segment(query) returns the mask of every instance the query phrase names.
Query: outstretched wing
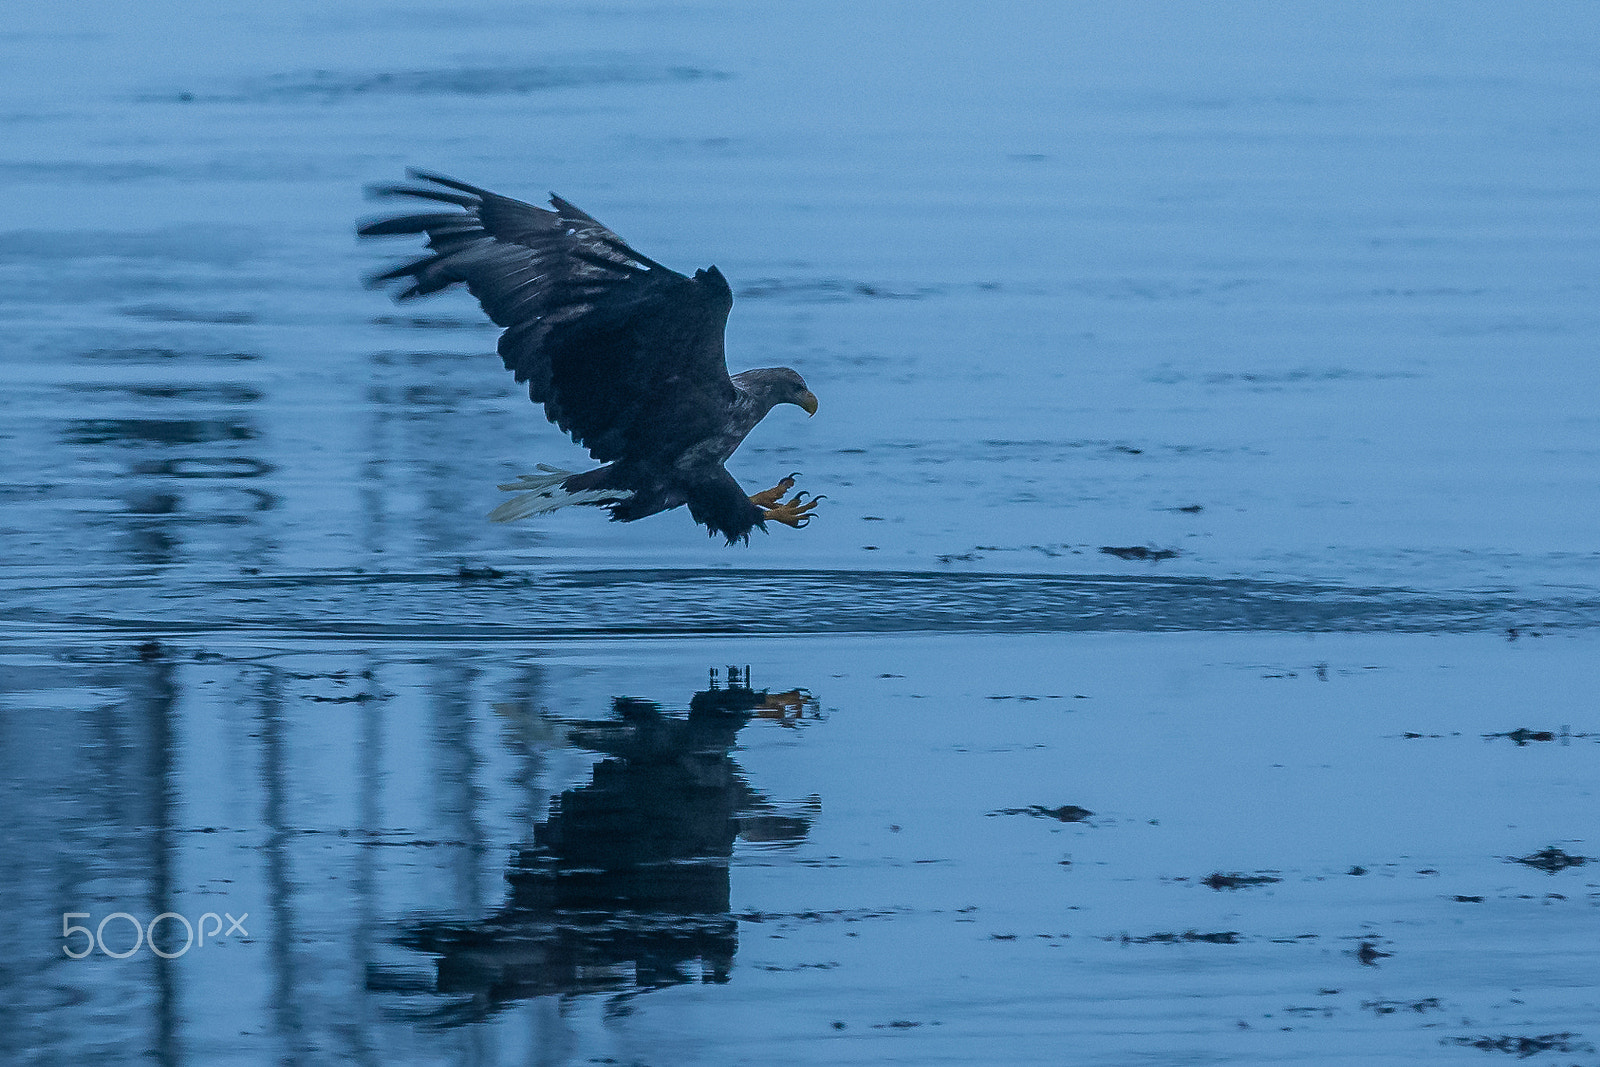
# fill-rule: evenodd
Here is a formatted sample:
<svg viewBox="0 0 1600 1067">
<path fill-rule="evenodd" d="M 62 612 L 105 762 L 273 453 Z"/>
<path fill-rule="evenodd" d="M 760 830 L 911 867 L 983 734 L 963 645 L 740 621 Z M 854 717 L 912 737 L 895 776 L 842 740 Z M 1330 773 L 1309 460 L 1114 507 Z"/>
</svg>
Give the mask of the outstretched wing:
<svg viewBox="0 0 1600 1067">
<path fill-rule="evenodd" d="M 404 282 L 396 297 L 404 301 L 464 283 L 495 323 L 505 328 L 498 347 L 502 360 L 557 425 L 599 460 L 672 458 L 723 429 L 736 396 L 726 365 L 722 336 L 732 303 L 731 289 L 715 266 L 688 278 L 644 256 L 596 220 L 552 193 L 553 212 L 442 176 L 410 170 L 417 184 L 377 187 L 374 195 L 417 198 L 456 208 L 377 220 L 359 227 L 362 237 L 426 234 L 430 255 L 375 276 L 372 283 Z"/>
</svg>

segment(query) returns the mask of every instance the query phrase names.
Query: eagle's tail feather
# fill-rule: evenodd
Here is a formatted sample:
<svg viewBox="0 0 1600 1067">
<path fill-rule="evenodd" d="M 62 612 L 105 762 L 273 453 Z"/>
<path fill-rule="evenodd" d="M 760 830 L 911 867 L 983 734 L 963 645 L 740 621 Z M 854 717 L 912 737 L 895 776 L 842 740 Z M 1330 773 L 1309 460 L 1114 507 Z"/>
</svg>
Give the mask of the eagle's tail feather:
<svg viewBox="0 0 1600 1067">
<path fill-rule="evenodd" d="M 619 489 L 597 489 L 570 491 L 562 488 L 563 483 L 574 476 L 574 472 L 562 470 L 542 463 L 537 466 L 541 473 L 522 475 L 514 481 L 499 485 L 500 490 L 518 494 L 490 511 L 488 517 L 492 522 L 505 523 L 532 516 L 547 514 L 566 506 L 577 505 L 592 505 L 601 506 L 620 503 L 633 497 L 632 491 Z"/>
</svg>

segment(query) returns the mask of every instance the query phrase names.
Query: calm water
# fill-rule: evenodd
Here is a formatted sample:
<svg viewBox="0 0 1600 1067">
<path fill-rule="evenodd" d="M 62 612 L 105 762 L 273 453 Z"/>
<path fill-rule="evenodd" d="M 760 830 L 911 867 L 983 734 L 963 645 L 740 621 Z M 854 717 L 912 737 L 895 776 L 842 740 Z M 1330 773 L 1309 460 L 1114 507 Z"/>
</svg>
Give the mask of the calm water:
<svg viewBox="0 0 1600 1067">
<path fill-rule="evenodd" d="M 459 4 L 31 5 L 0 14 L 0 809 L 7 832 L 0 1052 L 25 1063 L 97 1060 L 625 1063 L 918 1063 L 1473 1062 L 1510 1051 L 1588 1063 L 1600 1041 L 1595 862 L 1547 872 L 1509 861 L 1551 848 L 1593 859 L 1595 633 L 1600 626 L 1600 67 L 1591 5 L 1201 4 Z M 735 286 L 730 363 L 798 367 L 822 400 L 818 417 L 775 411 L 733 464 L 756 489 L 791 471 L 828 498 L 816 522 L 727 550 L 677 513 L 623 527 L 582 512 L 506 528 L 483 520 L 509 475 L 584 458 L 532 409 L 492 355 L 495 333 L 464 295 L 397 308 L 359 282 L 401 249 L 357 245 L 364 189 L 415 164 L 535 200 L 552 187 L 676 269 L 718 264 Z M 178 918 L 120 960 L 62 930 L 113 915 L 100 940 L 119 954 L 156 915 L 249 917 L 184 953 Z"/>
</svg>

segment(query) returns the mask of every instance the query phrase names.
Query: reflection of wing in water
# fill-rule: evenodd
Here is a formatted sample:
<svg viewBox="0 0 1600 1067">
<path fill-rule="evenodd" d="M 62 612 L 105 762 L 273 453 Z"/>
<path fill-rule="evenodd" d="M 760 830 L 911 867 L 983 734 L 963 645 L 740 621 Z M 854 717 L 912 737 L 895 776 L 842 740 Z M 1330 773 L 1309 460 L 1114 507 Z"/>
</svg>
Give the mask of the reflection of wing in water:
<svg viewBox="0 0 1600 1067">
<path fill-rule="evenodd" d="M 404 930 L 401 945 L 437 955 L 437 986 L 407 991 L 465 996 L 466 1000 L 435 1016 L 445 1026 L 480 1018 L 513 1000 L 556 993 L 635 992 L 687 982 L 726 982 L 737 947 L 737 922 L 730 912 L 729 861 L 738 835 L 760 842 L 794 843 L 808 832 L 815 809 L 781 813 L 748 786 L 730 752 L 739 730 L 757 716 L 790 720 L 817 706 L 802 689 L 774 696 L 748 688 L 748 677 L 730 670 L 729 682 L 695 694 L 687 716 L 670 715 L 650 702 L 618 697 L 611 719 L 578 727 L 570 734 L 575 744 L 604 754 L 587 785 L 563 792 L 535 833 L 533 847 L 519 850 L 507 870 L 510 892 L 502 910 L 478 922 L 421 922 Z M 393 976 L 374 973 L 369 985 L 401 991 Z"/>
</svg>

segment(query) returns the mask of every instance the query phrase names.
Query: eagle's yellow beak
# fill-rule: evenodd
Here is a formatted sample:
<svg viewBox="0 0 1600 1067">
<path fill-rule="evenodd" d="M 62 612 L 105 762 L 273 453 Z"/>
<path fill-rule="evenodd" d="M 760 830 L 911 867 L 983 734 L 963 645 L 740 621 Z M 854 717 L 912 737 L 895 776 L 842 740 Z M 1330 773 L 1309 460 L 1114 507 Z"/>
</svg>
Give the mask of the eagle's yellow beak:
<svg viewBox="0 0 1600 1067">
<path fill-rule="evenodd" d="M 816 396 L 808 390 L 803 392 L 795 403 L 810 415 L 814 416 L 818 408 L 818 402 Z"/>
</svg>

